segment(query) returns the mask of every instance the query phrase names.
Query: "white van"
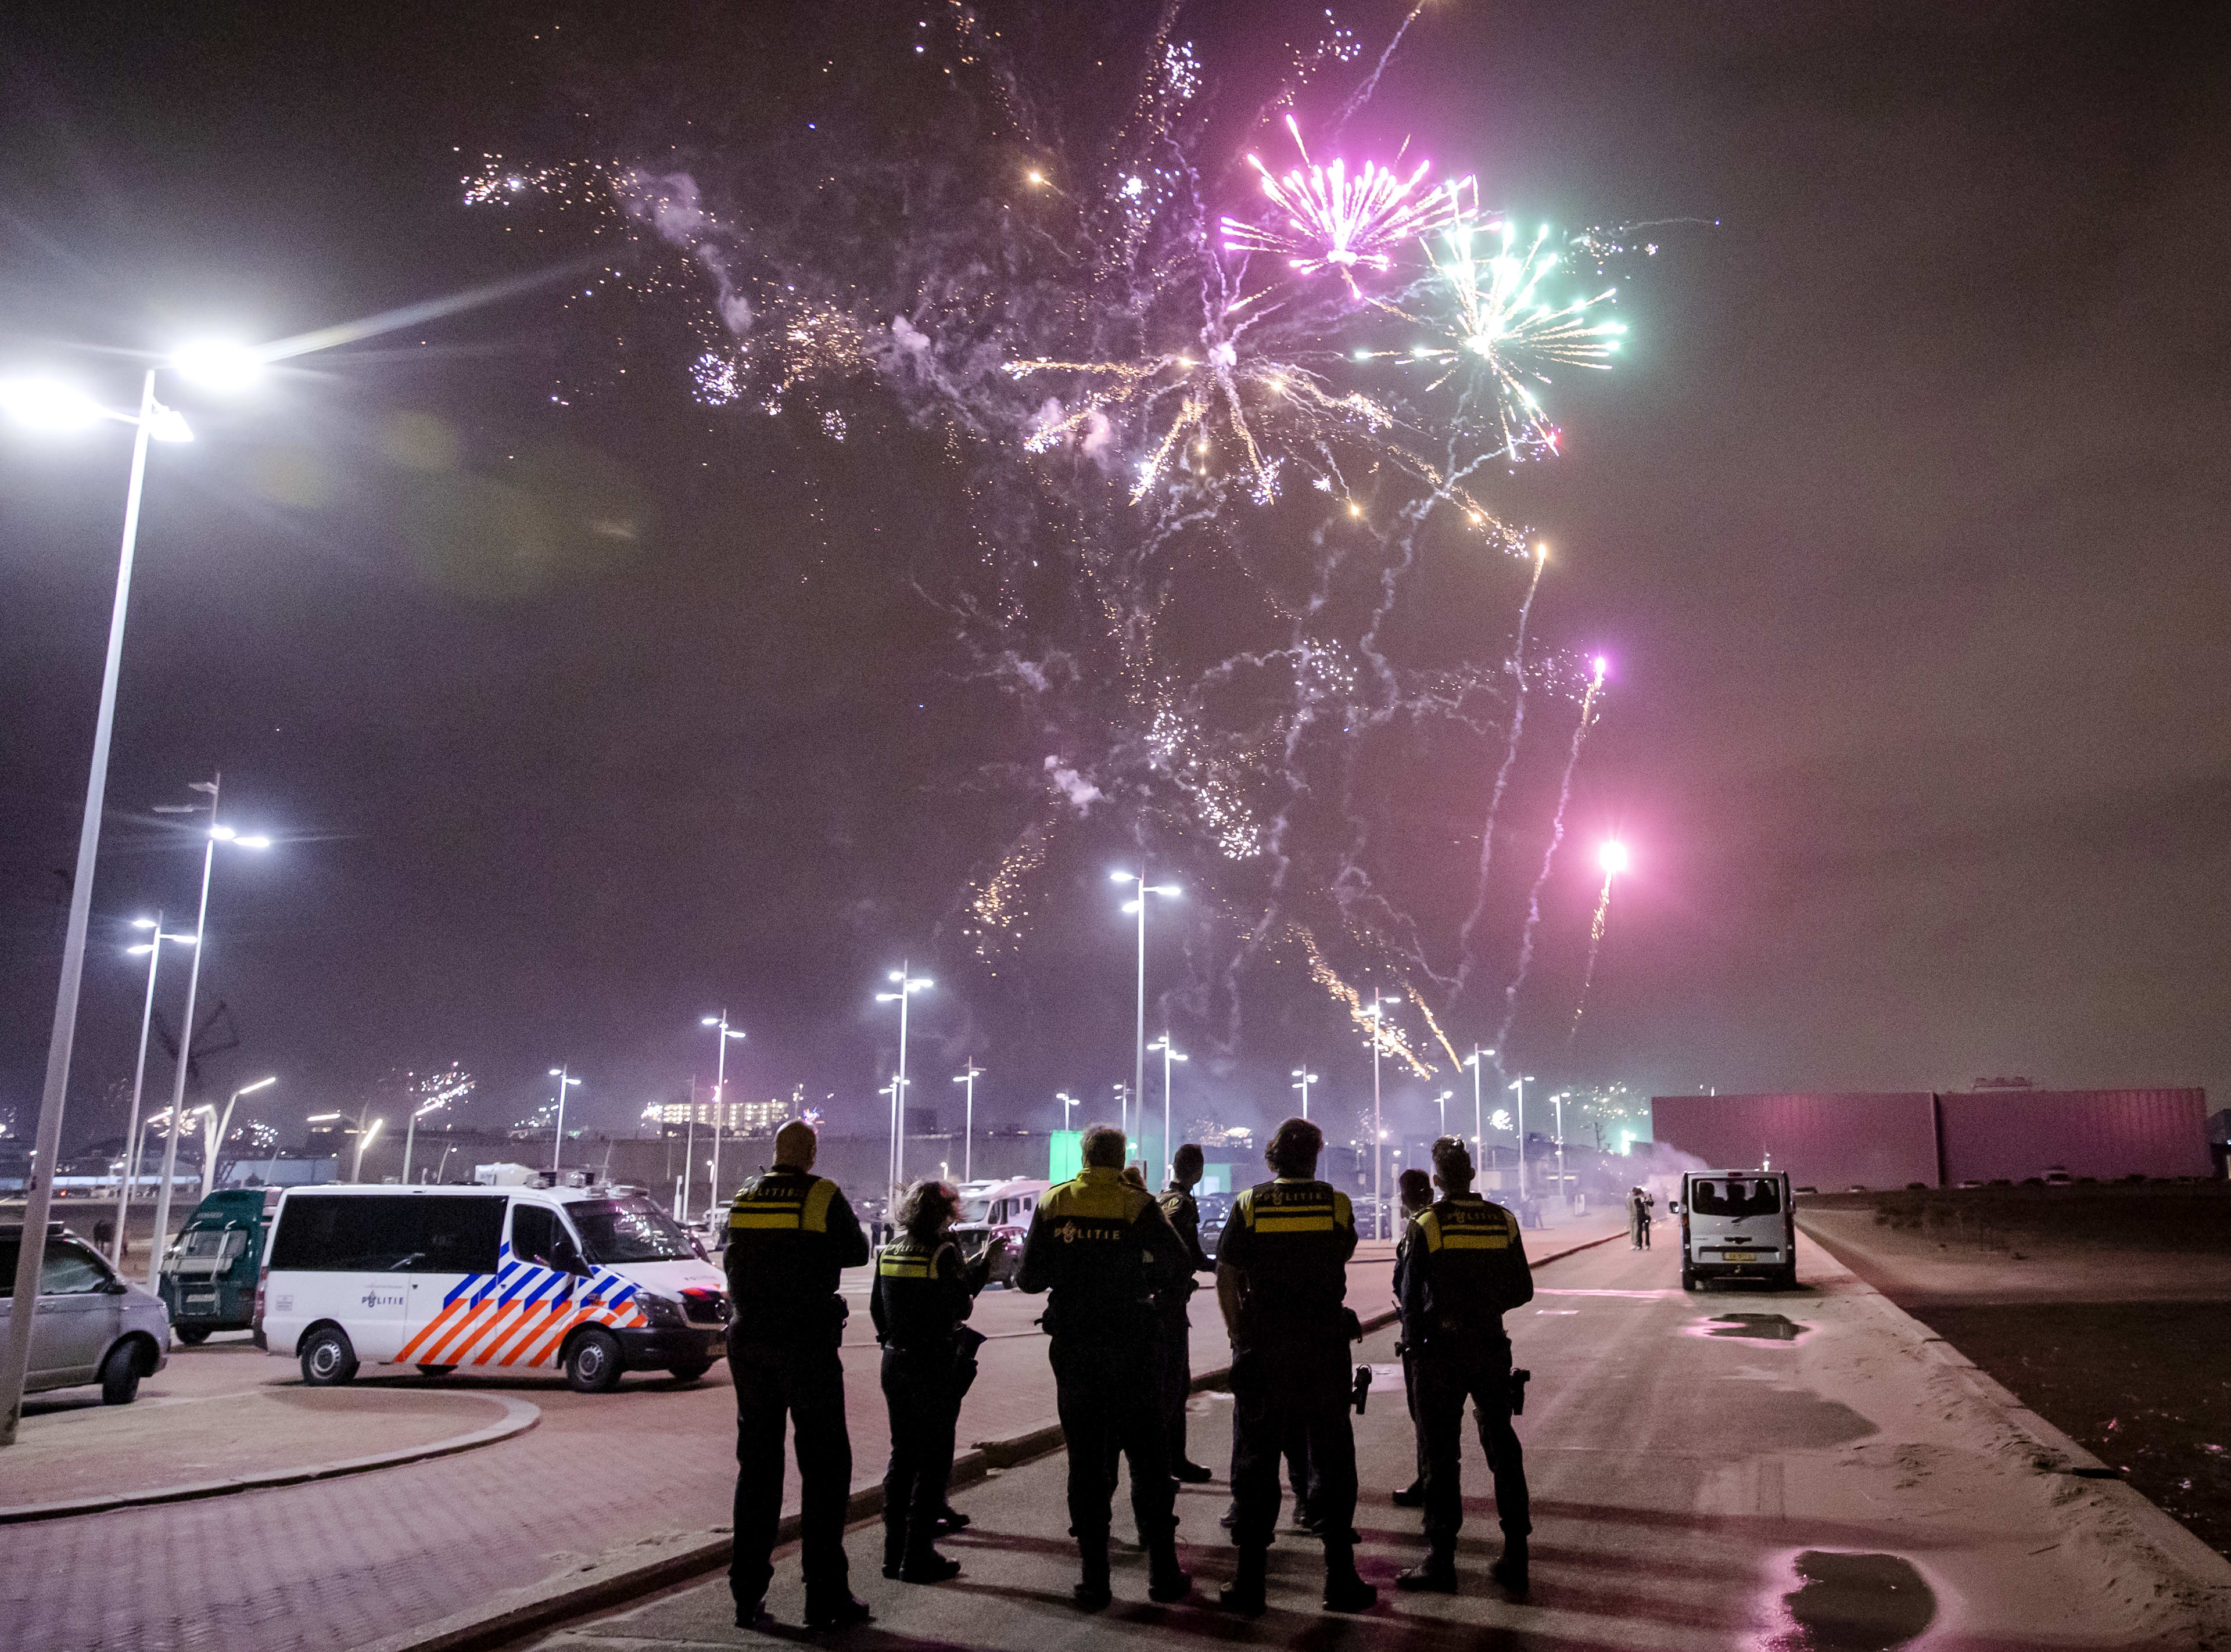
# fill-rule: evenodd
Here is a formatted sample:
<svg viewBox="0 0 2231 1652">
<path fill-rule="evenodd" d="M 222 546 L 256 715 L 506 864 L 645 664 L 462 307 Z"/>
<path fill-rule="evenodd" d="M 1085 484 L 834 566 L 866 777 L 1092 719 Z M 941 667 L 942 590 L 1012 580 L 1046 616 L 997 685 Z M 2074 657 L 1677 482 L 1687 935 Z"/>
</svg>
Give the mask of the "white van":
<svg viewBox="0 0 2231 1652">
<path fill-rule="evenodd" d="M 256 1294 L 256 1342 L 273 1354 L 298 1358 L 307 1384 L 346 1383 L 363 1365 L 414 1365 L 423 1375 L 440 1376 L 456 1369 L 563 1369 L 572 1387 L 586 1393 L 611 1391 L 625 1370 L 662 1369 L 692 1381 L 723 1355 L 731 1309 L 722 1277 L 682 1229 L 643 1197 L 593 1188 L 326 1185 L 288 1189 L 280 1202 Z"/>
<path fill-rule="evenodd" d="M 1691 1291 L 1704 1280 L 1746 1277 L 1763 1279 L 1780 1289 L 1796 1288 L 1794 1207 L 1790 1178 L 1786 1171 L 1723 1170 L 1685 1172 L 1681 1197 L 1670 1208 L 1681 1220 L 1681 1284 Z"/>
</svg>

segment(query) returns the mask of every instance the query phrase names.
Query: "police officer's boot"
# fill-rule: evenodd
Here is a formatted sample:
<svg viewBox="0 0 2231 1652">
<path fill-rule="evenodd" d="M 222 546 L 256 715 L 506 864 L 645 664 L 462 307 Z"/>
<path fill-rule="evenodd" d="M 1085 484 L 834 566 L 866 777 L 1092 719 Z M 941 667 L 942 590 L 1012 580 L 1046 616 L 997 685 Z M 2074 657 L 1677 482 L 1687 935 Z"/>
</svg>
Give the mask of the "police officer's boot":
<svg viewBox="0 0 2231 1652">
<path fill-rule="evenodd" d="M 1528 1591 L 1528 1539 L 1526 1534 L 1506 1533 L 1504 1552 L 1490 1567 L 1490 1576 L 1510 1595 L 1524 1595 Z"/>
<path fill-rule="evenodd" d="M 1149 1557 L 1149 1599 L 1158 1603 L 1170 1603 L 1183 1599 L 1191 1591 L 1192 1575 L 1180 1566 L 1176 1552 L 1174 1531 L 1167 1531 L 1148 1544 Z"/>
<path fill-rule="evenodd" d="M 885 1522 L 882 1573 L 886 1579 L 896 1580 L 899 1578 L 905 1556 L 905 1527 L 902 1522 L 887 1519 Z"/>
<path fill-rule="evenodd" d="M 960 1563 L 939 1552 L 925 1538 L 921 1543 L 910 1545 L 896 1575 L 903 1581 L 918 1584 L 935 1584 L 946 1582 L 960 1575 L 962 1569 Z"/>
<path fill-rule="evenodd" d="M 838 1629 L 872 1621 L 874 1615 L 867 1604 L 853 1597 L 844 1589 L 824 1597 L 816 1597 L 810 1591 L 805 1613 L 806 1627 L 814 1629 Z"/>
<path fill-rule="evenodd" d="M 1355 1568 L 1353 1543 L 1328 1542 L 1325 1548 L 1326 1578 L 1322 1603 L 1324 1610 L 1348 1613 L 1366 1611 L 1377 1603 L 1377 1588 L 1363 1581 Z"/>
<path fill-rule="evenodd" d="M 1425 1496 L 1422 1478 L 1415 1478 L 1409 1485 L 1397 1489 L 1391 1494 L 1391 1500 L 1397 1507 L 1417 1508 L 1424 1507 Z"/>
<path fill-rule="evenodd" d="M 1260 1615 L 1266 1608 L 1267 1550 L 1259 1546 L 1244 1546 L 1239 1549 L 1237 1576 L 1219 1590 L 1219 1603 L 1225 1610 L 1251 1616 Z"/>
<path fill-rule="evenodd" d="M 1112 1598 L 1107 1534 L 1103 1533 L 1094 1536 L 1079 1536 L 1078 1546 L 1082 1564 L 1082 1577 L 1071 1591 L 1077 1604 L 1085 1611 L 1098 1611 L 1109 1604 Z"/>
<path fill-rule="evenodd" d="M 1398 1588 L 1406 1591 L 1456 1593 L 1458 1586 L 1452 1547 L 1434 1545 L 1425 1560 L 1398 1573 L 1396 1582 Z"/>
</svg>

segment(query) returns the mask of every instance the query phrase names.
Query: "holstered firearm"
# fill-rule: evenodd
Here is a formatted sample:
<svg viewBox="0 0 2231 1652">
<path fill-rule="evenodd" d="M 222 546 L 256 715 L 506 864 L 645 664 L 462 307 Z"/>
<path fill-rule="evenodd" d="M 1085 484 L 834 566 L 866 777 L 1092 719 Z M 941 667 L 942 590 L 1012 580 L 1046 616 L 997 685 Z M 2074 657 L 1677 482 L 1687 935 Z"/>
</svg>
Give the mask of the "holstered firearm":
<svg viewBox="0 0 2231 1652">
<path fill-rule="evenodd" d="M 1511 1416 L 1523 1415 L 1526 1385 L 1530 1381 L 1531 1371 L 1523 1367 L 1511 1370 L 1508 1379 L 1509 1407 Z"/>
<path fill-rule="evenodd" d="M 1369 1365 L 1357 1365 L 1355 1369 L 1350 1397 L 1353 1409 L 1357 1415 L 1365 1414 L 1368 1394 L 1372 1384 L 1372 1372 Z"/>
</svg>

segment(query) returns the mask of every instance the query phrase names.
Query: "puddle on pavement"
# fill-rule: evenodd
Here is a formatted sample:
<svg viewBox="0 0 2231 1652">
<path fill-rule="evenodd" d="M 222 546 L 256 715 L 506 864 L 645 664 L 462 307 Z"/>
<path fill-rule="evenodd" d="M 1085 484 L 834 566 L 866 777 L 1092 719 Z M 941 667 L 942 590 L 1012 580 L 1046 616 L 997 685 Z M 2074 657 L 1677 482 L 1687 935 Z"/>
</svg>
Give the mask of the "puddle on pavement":
<svg viewBox="0 0 2231 1652">
<path fill-rule="evenodd" d="M 1795 1557 L 1793 1566 L 1801 1585 L 1784 1597 L 1784 1604 L 1796 1626 L 1794 1636 L 1782 1644 L 1791 1652 L 1887 1652 L 1908 1645 L 1933 1623 L 1937 1607 L 1932 1592 L 1914 1565 L 1901 1557 L 1887 1554 L 1805 1551 Z"/>
<path fill-rule="evenodd" d="M 1739 1313 L 1715 1316 L 1704 1328 L 1704 1334 L 1716 1338 L 1736 1338 L 1793 1343 L 1811 1328 L 1779 1313 Z"/>
</svg>

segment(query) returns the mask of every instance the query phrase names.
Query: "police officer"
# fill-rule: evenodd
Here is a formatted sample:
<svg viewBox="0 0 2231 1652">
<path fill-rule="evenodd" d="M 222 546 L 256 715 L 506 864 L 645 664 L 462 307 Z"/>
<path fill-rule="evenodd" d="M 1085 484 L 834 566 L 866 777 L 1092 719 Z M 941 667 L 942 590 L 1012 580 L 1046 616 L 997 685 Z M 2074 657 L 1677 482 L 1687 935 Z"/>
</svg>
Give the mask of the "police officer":
<svg viewBox="0 0 2231 1652">
<path fill-rule="evenodd" d="M 843 1534 L 852 1468 L 839 1348 L 847 1309 L 837 1292 L 841 1270 L 869 1262 L 869 1244 L 851 1209 L 835 1183 L 812 1174 L 818 1139 L 809 1125 L 793 1120 L 777 1133 L 773 1169 L 742 1187 L 731 1204 L 725 1266 L 736 1318 L 729 1333 L 729 1363 L 738 1410 L 738 1465 L 730 1578 L 739 1627 L 749 1627 L 762 1612 L 782 1502 L 785 1422 L 792 1423 L 802 1487 L 800 1530 L 807 1626 L 824 1629 L 868 1621 L 873 1614 L 850 1594 Z"/>
<path fill-rule="evenodd" d="M 1216 1274 L 1219 1300 L 1233 1349 L 1235 1539 L 1239 1550 L 1237 1578 L 1220 1592 L 1225 1608 L 1251 1614 L 1264 1610 L 1267 1555 L 1280 1503 L 1279 1461 L 1285 1442 L 1297 1435 L 1307 1444 L 1311 1500 L 1325 1548 L 1324 1608 L 1346 1612 L 1366 1610 L 1378 1592 L 1357 1576 L 1354 1563 L 1356 1484 L 1348 1352 L 1353 1317 L 1343 1306 L 1347 1264 L 1358 1240 L 1349 1199 L 1314 1176 L 1323 1137 L 1316 1124 L 1288 1118 L 1271 1137 L 1265 1157 L 1276 1177 L 1238 1195 L 1220 1237 Z"/>
<path fill-rule="evenodd" d="M 1188 1300 L 1200 1287 L 1194 1274 L 1213 1268 L 1199 1243 L 1200 1212 L 1193 1191 L 1202 1176 L 1204 1158 L 1200 1146 L 1188 1142 L 1179 1146 L 1172 1158 L 1170 1183 L 1160 1198 L 1161 1209 L 1183 1248 L 1188 1271 L 1181 1281 L 1157 1296 L 1160 1385 L 1170 1470 L 1174 1478 L 1187 1483 L 1200 1483 L 1212 1479 L 1212 1470 L 1191 1460 L 1187 1450 L 1186 1407 L 1190 1391 Z"/>
<path fill-rule="evenodd" d="M 1464 1139 L 1446 1135 L 1433 1144 L 1434 1179 L 1444 1196 L 1413 1220 L 1404 1280 L 1404 1325 L 1415 1364 L 1416 1415 L 1424 1448 L 1425 1531 L 1430 1551 L 1426 1561 L 1399 1574 L 1397 1585 L 1406 1590 L 1453 1593 L 1458 1586 L 1453 1552 L 1463 1519 L 1458 1445 L 1464 1406 L 1469 1397 L 1491 1475 L 1505 1547 L 1490 1574 L 1514 1596 L 1527 1591 L 1529 1498 L 1520 1446 L 1511 1425 L 1511 1350 L 1500 1316 L 1531 1300 L 1534 1289 L 1518 1225 L 1510 1212 L 1471 1193 L 1473 1166 Z"/>
<path fill-rule="evenodd" d="M 1402 1234 L 1397 1246 L 1393 1285 L 1398 1320 L 1401 1317 L 1401 1303 L 1411 1244 L 1415 1229 L 1412 1220 L 1432 1204 L 1432 1182 L 1426 1171 L 1413 1167 L 1403 1170 L 1398 1178 L 1398 1197 L 1404 1219 Z M 1403 1371 L 1406 1407 L 1416 1438 L 1416 1468 L 1412 1483 L 1392 1493 L 1391 1501 L 1400 1507 L 1422 1507 L 1424 1501 L 1424 1449 L 1422 1434 L 1418 1432 L 1415 1388 L 1415 1364 L 1412 1347 L 1406 1338 L 1397 1345 Z"/>
<path fill-rule="evenodd" d="M 1077 1178 L 1047 1191 L 1036 1207 L 1016 1274 L 1024 1293 L 1052 1292 L 1044 1320 L 1057 1386 L 1057 1414 L 1067 1447 L 1069 1512 L 1082 1563 L 1082 1578 L 1072 1593 L 1088 1612 L 1109 1604 L 1109 1541 L 1114 1455 L 1119 1450 L 1128 1457 L 1133 1507 L 1140 1540 L 1149 1555 L 1149 1597 L 1159 1603 L 1181 1599 L 1191 1589 L 1190 1575 L 1179 1565 L 1174 1544 L 1174 1493 L 1155 1375 L 1155 1312 L 1153 1298 L 1186 1277 L 1189 1259 L 1154 1197 L 1122 1178 L 1126 1139 L 1121 1129 L 1096 1124 L 1083 1135 L 1083 1169 Z"/>
<path fill-rule="evenodd" d="M 877 1255 L 869 1306 L 883 1352 L 881 1380 L 889 1414 L 891 1450 L 884 1486 L 884 1577 L 915 1583 L 942 1583 L 960 1572 L 960 1564 L 937 1552 L 933 1543 L 943 1526 L 961 1386 L 961 1328 L 1006 1241 L 997 1235 L 974 1262 L 965 1262 L 947 1233 L 960 1209 L 957 1192 L 938 1180 L 916 1183 L 896 1212 L 897 1238 Z"/>
</svg>

